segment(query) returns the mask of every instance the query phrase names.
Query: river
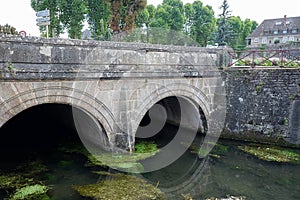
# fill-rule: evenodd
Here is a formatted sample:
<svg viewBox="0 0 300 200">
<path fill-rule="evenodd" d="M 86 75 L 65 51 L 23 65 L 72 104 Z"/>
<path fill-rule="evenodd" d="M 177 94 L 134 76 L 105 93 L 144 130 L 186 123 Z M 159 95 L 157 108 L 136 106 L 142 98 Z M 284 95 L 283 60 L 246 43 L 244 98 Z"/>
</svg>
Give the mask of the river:
<svg viewBox="0 0 300 200">
<path fill-rule="evenodd" d="M 240 150 L 238 146 L 246 144 L 244 143 L 233 141 L 220 140 L 219 143 L 227 147 L 227 151 L 222 153 L 219 157 L 212 155 L 200 160 L 197 155 L 192 153 L 188 150 L 178 160 L 167 167 L 160 170 L 143 174 L 133 174 L 159 187 L 166 194 L 168 199 L 184 199 L 183 196 L 188 194 L 195 199 L 204 199 L 212 197 L 225 197 L 229 195 L 238 196 L 244 196 L 248 199 L 283 199 L 296 200 L 300 199 L 300 191 L 299 187 L 300 179 L 300 164 L 292 164 L 263 161 Z M 0 171 L 4 174 L 12 173 L 16 172 L 15 166 L 25 162 L 38 161 L 47 167 L 47 171 L 34 178 L 43 181 L 52 187 L 47 194 L 54 199 L 77 200 L 84 199 L 71 187 L 74 185 L 82 185 L 94 183 L 102 179 L 100 176 L 93 173 L 94 168 L 90 168 L 85 165 L 87 160 L 83 155 L 66 153 L 59 151 L 57 147 L 50 150 L 42 152 L 32 152 L 22 159 L 2 159 Z M 10 196 L 4 190 L 0 190 L 0 199 Z M 103 170 L 113 173 L 118 171 L 103 167 Z"/>
</svg>

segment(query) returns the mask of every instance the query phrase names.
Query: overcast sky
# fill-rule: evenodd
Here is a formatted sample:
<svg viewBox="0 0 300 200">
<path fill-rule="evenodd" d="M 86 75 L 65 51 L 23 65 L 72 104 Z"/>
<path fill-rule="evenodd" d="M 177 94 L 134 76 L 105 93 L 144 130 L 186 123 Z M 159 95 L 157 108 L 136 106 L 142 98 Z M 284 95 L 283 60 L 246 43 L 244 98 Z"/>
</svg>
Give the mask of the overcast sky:
<svg viewBox="0 0 300 200">
<path fill-rule="evenodd" d="M 228 0 L 229 6 L 232 11 L 232 15 L 236 16 L 240 16 L 243 20 L 247 18 L 254 20 L 260 23 L 265 19 L 280 18 L 286 14 L 289 18 L 290 17 L 300 16 L 300 8 L 299 10 L 300 0 L 286 0 L 282 1 L 268 0 Z M 24 30 L 30 35 L 38 36 L 39 34 L 38 28 L 35 21 L 36 19 L 35 13 L 32 9 L 30 5 L 30 0 L 2 0 L 0 8 L 0 24 L 3 25 L 7 23 L 17 28 L 18 31 Z M 220 14 L 220 10 L 219 8 L 223 0 L 200 0 L 206 5 L 211 5 L 216 14 Z M 148 4 L 152 4 L 156 5 L 162 2 L 162 0 L 148 0 Z M 193 0 L 183 0 L 184 3 L 190 2 L 192 4 Z"/>
</svg>

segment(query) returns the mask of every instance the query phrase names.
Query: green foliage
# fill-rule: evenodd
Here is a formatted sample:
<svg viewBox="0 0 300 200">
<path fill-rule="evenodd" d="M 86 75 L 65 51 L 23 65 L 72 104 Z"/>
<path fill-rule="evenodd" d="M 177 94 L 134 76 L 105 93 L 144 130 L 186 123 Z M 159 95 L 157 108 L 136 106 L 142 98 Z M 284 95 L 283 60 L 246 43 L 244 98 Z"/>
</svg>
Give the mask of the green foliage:
<svg viewBox="0 0 300 200">
<path fill-rule="evenodd" d="M 216 41 L 221 45 L 229 45 L 235 49 L 244 49 L 246 45 L 246 37 L 256 28 L 257 23 L 247 18 L 244 22 L 238 17 L 230 16 L 229 6 L 227 0 L 224 0 L 221 6 L 222 13 L 218 19 L 214 17 L 215 13 L 211 6 L 204 5 L 201 1 L 197 0 L 192 3 L 183 4 L 182 0 L 164 0 L 161 4 L 156 7 L 152 5 L 146 5 L 146 0 L 137 1 L 131 0 L 76 0 L 72 1 L 66 0 L 39 0 L 41 1 L 31 0 L 31 6 L 36 11 L 47 9 L 50 10 L 51 23 L 49 27 L 49 33 L 50 37 L 59 36 L 66 29 L 70 38 L 80 38 L 84 20 L 86 15 L 92 37 L 97 40 L 110 40 L 113 34 L 124 32 L 130 33 L 137 26 L 144 33 L 137 35 L 141 38 L 136 41 L 165 44 L 173 44 L 173 39 L 176 32 L 183 33 L 197 42 L 201 46 L 214 45 Z M 160 33 L 150 32 L 154 28 L 159 28 L 164 29 L 164 34 Z M 181 45 L 195 45 L 194 43 L 176 42 Z M 43 36 L 45 32 L 45 27 L 40 27 Z"/>
<path fill-rule="evenodd" d="M 59 9 L 60 13 L 59 15 L 59 19 L 66 29 L 67 29 L 69 37 L 72 38 L 77 39 L 81 39 L 83 24 L 85 18 L 84 15 L 86 12 L 86 6 L 83 2 L 82 0 L 71 0 L 73 1 L 65 0 L 60 0 L 59 3 Z"/>
<path fill-rule="evenodd" d="M 141 141 L 143 142 L 139 142 L 135 144 L 135 153 L 152 153 L 158 151 L 157 144 L 153 143 L 155 142 L 151 142 Z"/>
<path fill-rule="evenodd" d="M 63 33 L 63 29 L 66 28 L 65 26 L 60 19 L 60 10 L 61 6 L 60 5 L 59 0 L 41 0 L 37 1 L 35 0 L 31 0 L 31 6 L 36 12 L 39 11 L 47 9 L 50 11 L 50 18 L 51 20 L 49 28 L 49 37 L 59 36 L 59 35 Z M 40 28 L 40 33 L 45 32 L 45 27 L 43 26 L 41 27 Z"/>
<path fill-rule="evenodd" d="M 210 38 L 210 36 L 214 31 L 216 27 L 216 21 L 214 17 L 214 12 L 210 6 L 203 6 L 203 4 L 199 1 L 195 1 L 192 5 L 192 12 L 194 13 L 191 19 L 191 25 L 190 30 L 191 28 L 190 34 L 192 38 L 200 44 L 200 46 L 205 46 L 207 45 Z"/>
<path fill-rule="evenodd" d="M 16 189 L 24 186 L 29 182 L 33 182 L 31 181 L 33 180 L 22 177 L 20 174 L 0 174 L 0 189 L 6 189 L 4 190 L 12 189 Z"/>
<path fill-rule="evenodd" d="M 17 35 L 19 34 L 15 27 L 14 27 L 10 25 L 6 24 L 3 26 L 0 25 L 0 34 L 9 35 Z"/>
<path fill-rule="evenodd" d="M 217 143 L 214 147 L 210 153 L 210 154 L 225 155 L 228 151 L 228 146 L 227 146 Z"/>
<path fill-rule="evenodd" d="M 260 93 L 261 91 L 262 93 L 263 86 L 266 84 L 263 82 L 259 82 L 256 86 L 255 90 L 256 88 L 256 92 Z"/>
<path fill-rule="evenodd" d="M 146 6 L 146 0 L 134 1 L 136 0 L 108 0 L 106 1 L 110 3 L 110 25 L 109 25 L 113 32 L 115 34 L 126 31 L 130 31 L 134 29 L 136 25 L 135 24 L 136 18 L 139 12 L 141 12 Z"/>
<path fill-rule="evenodd" d="M 221 156 L 225 155 L 228 151 L 228 149 L 229 147 L 225 145 L 217 143 L 210 144 L 214 147 L 208 152 L 205 148 L 203 149 L 202 150 L 198 144 L 197 145 L 193 144 L 188 147 L 191 151 L 192 153 L 197 154 L 202 157 L 207 155 L 213 157 L 217 158 L 221 158 Z M 183 145 L 185 145 L 184 143 Z"/>
<path fill-rule="evenodd" d="M 288 126 L 289 124 L 289 119 L 285 117 L 283 120 L 283 125 Z"/>
<path fill-rule="evenodd" d="M 86 3 L 87 9 L 88 21 L 93 38 L 97 40 L 109 40 L 111 36 L 110 29 L 108 28 L 110 15 L 109 4 L 103 0 L 87 0 L 87 5 Z"/>
<path fill-rule="evenodd" d="M 37 184 L 29 186 L 27 186 L 23 187 L 19 189 L 12 195 L 11 199 L 14 200 L 31 199 L 41 199 L 41 195 L 45 194 L 49 189 L 48 187 L 43 185 Z"/>
<path fill-rule="evenodd" d="M 218 25 L 218 30 L 216 40 L 217 43 L 222 46 L 227 44 L 228 40 L 228 39 L 230 36 L 230 31 L 228 27 L 228 19 L 230 15 L 231 11 L 229 9 L 229 5 L 227 0 L 223 0 L 223 2 L 220 8 L 222 11 L 222 13 L 218 16 L 220 17 Z"/>
<path fill-rule="evenodd" d="M 98 200 L 116 199 L 137 200 L 161 200 L 166 199 L 164 195 L 159 189 L 148 183 L 144 180 L 133 176 L 121 174 L 114 174 L 108 178 L 98 183 L 94 184 L 79 186 L 75 186 L 73 187 L 81 196 Z"/>
<path fill-rule="evenodd" d="M 43 199 L 45 200 L 50 198 L 45 194 L 50 188 L 46 186 L 40 181 L 32 177 L 45 173 L 48 170 L 45 165 L 38 161 L 35 161 L 26 163 L 20 165 L 15 168 L 15 172 L 11 173 L 6 173 L 0 174 L 0 190 L 6 190 L 10 195 L 10 199 Z"/>
<path fill-rule="evenodd" d="M 239 66 L 262 66 L 267 67 L 276 66 L 292 68 L 299 68 L 300 66 L 298 62 L 292 61 L 285 59 L 280 60 L 278 59 L 256 59 L 252 61 L 253 60 L 247 59 L 241 59 L 243 60 L 238 60 L 236 64 L 234 65 Z"/>
<path fill-rule="evenodd" d="M 279 147 L 263 146 L 258 146 L 254 145 L 256 146 L 239 146 L 238 148 L 243 151 L 247 153 L 251 154 L 257 157 L 262 160 L 269 161 L 279 162 L 300 163 L 300 155 L 292 150 L 280 148 Z"/>
<path fill-rule="evenodd" d="M 31 177 L 44 173 L 48 170 L 45 165 L 44 165 L 39 161 L 33 161 L 31 162 L 25 163 L 20 165 L 16 167 L 16 172 L 7 174 L 7 173 L 0 174 L 0 189 L 11 190 L 20 189 L 18 188 L 24 187 L 35 183 L 38 182 Z"/>
</svg>

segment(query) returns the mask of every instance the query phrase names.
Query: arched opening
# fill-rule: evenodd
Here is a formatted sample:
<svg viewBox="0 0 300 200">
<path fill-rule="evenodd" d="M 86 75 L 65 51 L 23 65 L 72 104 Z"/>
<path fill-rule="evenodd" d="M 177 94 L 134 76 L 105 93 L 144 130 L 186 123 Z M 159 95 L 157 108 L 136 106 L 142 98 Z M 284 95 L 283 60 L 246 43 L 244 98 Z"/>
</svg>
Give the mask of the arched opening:
<svg viewBox="0 0 300 200">
<path fill-rule="evenodd" d="M 160 150 L 161 155 L 156 155 L 142 162 L 145 169 L 150 172 L 142 174 L 144 177 L 154 184 L 159 183 L 160 188 L 167 192 L 179 191 L 180 187 L 184 187 L 195 183 L 193 183 L 196 173 L 201 173 L 201 168 L 205 165 L 201 164 L 206 159 L 201 159 L 196 153 L 192 153 L 199 149 L 207 131 L 207 122 L 203 111 L 195 102 L 188 98 L 184 97 L 171 96 L 163 99 L 158 102 L 149 109 L 141 121 L 135 136 L 136 144 L 143 141 L 154 142 Z M 152 166 L 155 170 L 150 171 Z M 154 168 L 161 165 L 161 168 Z"/>
<path fill-rule="evenodd" d="M 72 185 L 95 183 L 100 176 L 92 174 L 90 170 L 85 165 L 89 162 L 86 150 L 81 139 L 81 134 L 93 134 L 95 131 L 95 127 L 99 127 L 97 120 L 92 115 L 81 109 L 64 104 L 42 104 L 26 109 L 12 118 L 0 128 L 0 178 L 13 178 L 18 176 L 22 182 L 19 184 L 27 184 L 28 179 L 34 180 L 29 184 L 40 183 L 47 185 L 52 185 L 50 191 L 47 195 L 52 196 L 58 199 L 82 199 L 78 193 L 72 189 Z M 9 197 L 17 188 L 14 185 L 9 188 L 2 188 L 0 183 L 0 199 Z M 102 132 L 97 131 L 97 134 L 102 136 L 101 140 L 107 142 L 107 136 L 102 128 Z"/>
<path fill-rule="evenodd" d="M 149 140 L 154 141 L 158 144 L 159 148 L 161 148 L 168 144 L 175 136 L 180 127 L 187 129 L 197 129 L 197 133 L 202 136 L 206 134 L 208 127 L 205 115 L 201 108 L 188 98 L 182 97 L 171 96 L 163 99 L 158 102 L 149 109 L 141 121 L 136 133 L 135 137 L 137 141 L 141 139 L 143 140 L 145 139 Z"/>
</svg>

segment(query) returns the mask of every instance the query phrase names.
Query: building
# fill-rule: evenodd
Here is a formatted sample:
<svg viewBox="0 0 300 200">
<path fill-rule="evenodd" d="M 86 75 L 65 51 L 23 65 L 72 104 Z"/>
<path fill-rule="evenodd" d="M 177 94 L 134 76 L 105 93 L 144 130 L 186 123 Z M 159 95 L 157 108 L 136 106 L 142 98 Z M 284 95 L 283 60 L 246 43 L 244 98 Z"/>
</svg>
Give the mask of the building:
<svg viewBox="0 0 300 200">
<path fill-rule="evenodd" d="M 246 38 L 247 40 L 247 46 L 250 47 L 255 47 L 270 46 L 278 44 L 286 44 L 290 42 L 296 42 L 300 41 L 300 17 L 286 17 L 286 14 L 283 18 L 273 19 L 269 19 L 265 20 Z"/>
</svg>

